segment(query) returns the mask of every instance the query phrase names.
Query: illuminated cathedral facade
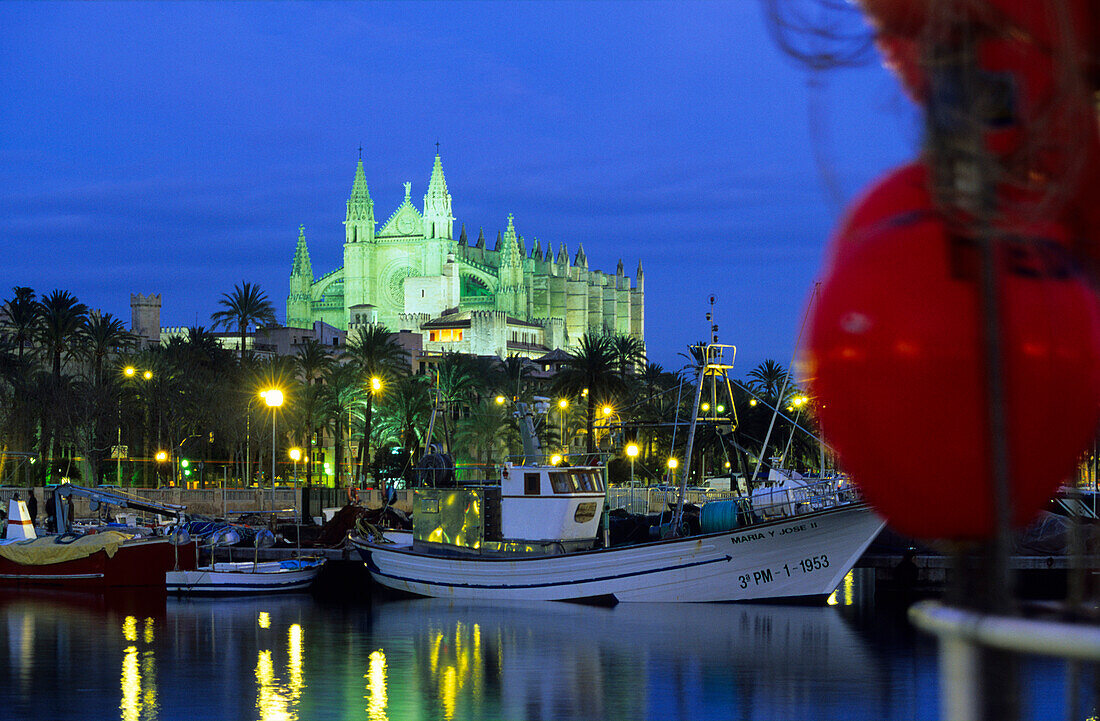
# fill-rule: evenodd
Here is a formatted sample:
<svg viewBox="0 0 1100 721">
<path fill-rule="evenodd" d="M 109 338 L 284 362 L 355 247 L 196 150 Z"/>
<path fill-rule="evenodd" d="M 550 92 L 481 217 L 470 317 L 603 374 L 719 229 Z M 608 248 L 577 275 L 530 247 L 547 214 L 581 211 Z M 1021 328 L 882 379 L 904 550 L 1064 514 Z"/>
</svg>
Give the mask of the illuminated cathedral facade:
<svg viewBox="0 0 1100 721">
<path fill-rule="evenodd" d="M 517 232 L 512 214 L 491 249 L 487 245 L 483 229 L 471 244 L 463 224 L 458 239 L 453 238 L 455 219 L 440 156 L 436 154 L 427 190 L 419 207 L 413 204 L 411 182 L 404 183 L 404 201 L 379 225 L 360 159 L 346 206 L 343 266 L 315 278 L 311 264 L 303 225 L 300 229 L 289 284 L 287 327 L 309 329 L 317 320 L 350 332 L 376 322 L 394 331 L 407 330 L 420 333 L 425 352 L 453 351 L 481 355 L 537 357 L 553 349 L 575 347 L 584 333 L 608 333 L 631 336 L 644 341 L 644 277 L 640 261 L 634 280 L 625 275 L 621 259 L 614 274 L 590 270 L 583 246 L 571 257 L 563 241 L 556 252 L 536 239 L 530 244 Z"/>
</svg>

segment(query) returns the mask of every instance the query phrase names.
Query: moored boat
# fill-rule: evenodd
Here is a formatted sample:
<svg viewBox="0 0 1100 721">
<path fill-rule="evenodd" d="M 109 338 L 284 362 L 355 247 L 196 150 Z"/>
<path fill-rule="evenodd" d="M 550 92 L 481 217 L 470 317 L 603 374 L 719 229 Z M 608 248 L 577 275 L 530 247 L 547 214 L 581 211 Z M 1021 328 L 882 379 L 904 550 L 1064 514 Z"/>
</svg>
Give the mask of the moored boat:
<svg viewBox="0 0 1100 721">
<path fill-rule="evenodd" d="M 181 515 L 183 507 L 158 503 L 112 491 L 63 484 L 54 491 L 52 512 L 62 533 L 36 538 L 32 527 L 28 536 L 0 543 L 0 586 L 43 586 L 90 590 L 103 590 L 115 588 L 164 588 L 164 575 L 168 570 L 194 568 L 197 562 L 197 549 L 193 543 L 176 544 L 178 539 L 140 535 L 111 530 L 102 532 L 75 532 L 66 502 L 73 496 L 88 498 L 95 504 L 108 504 L 166 515 Z"/>
<path fill-rule="evenodd" d="M 279 561 L 249 562 L 220 562 L 190 570 L 169 571 L 164 578 L 168 593 L 196 595 L 213 595 L 226 594 L 239 595 L 299 591 L 309 589 L 326 560 L 315 556 Z"/>
<path fill-rule="evenodd" d="M 606 485 L 603 466 L 560 467 L 544 462 L 534 429 L 534 417 L 525 404 L 517 403 L 525 459 L 520 465 L 505 464 L 497 482 L 450 488 L 418 488 L 414 495 L 412 546 L 399 546 L 352 534 L 351 543 L 360 551 L 375 582 L 389 589 L 421 596 L 478 599 L 483 601 L 536 600 L 675 602 L 740 601 L 825 601 L 886 524 L 848 488 L 840 488 L 836 481 L 802 482 L 791 488 L 774 487 L 767 493 L 727 501 L 726 513 L 713 513 L 705 533 L 689 534 L 683 520 L 683 485 L 672 521 L 660 528 L 661 539 L 630 545 L 611 546 L 605 529 Z M 704 358 L 716 357 L 721 348 L 708 346 Z M 699 376 L 718 364 L 706 363 Z M 686 452 L 689 460 L 694 424 Z"/>
</svg>

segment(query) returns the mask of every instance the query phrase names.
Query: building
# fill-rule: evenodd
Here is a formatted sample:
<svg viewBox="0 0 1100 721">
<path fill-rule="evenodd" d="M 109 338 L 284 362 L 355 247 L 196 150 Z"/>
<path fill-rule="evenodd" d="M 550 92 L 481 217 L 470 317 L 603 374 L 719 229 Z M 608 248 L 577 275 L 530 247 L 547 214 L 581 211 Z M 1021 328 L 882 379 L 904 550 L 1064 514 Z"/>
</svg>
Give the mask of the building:
<svg viewBox="0 0 1100 721">
<path fill-rule="evenodd" d="M 411 183 L 404 183 L 404 200 L 378 228 L 361 158 L 357 166 L 345 218 L 344 266 L 315 278 L 306 242 L 304 225 L 300 229 L 289 282 L 287 327 L 309 329 L 318 321 L 347 331 L 378 322 L 395 331 L 405 329 L 421 335 L 424 352 L 433 353 L 449 350 L 482 355 L 539 357 L 553 349 L 574 347 L 585 332 L 606 332 L 644 339 L 644 276 L 639 262 L 635 284 L 624 273 L 621 259 L 614 274 L 590 269 L 582 246 L 572 258 L 563 241 L 556 252 L 536 239 L 530 244 L 517 232 L 512 214 L 492 249 L 487 248 L 483 229 L 470 245 L 464 224 L 457 240 L 452 236 L 455 220 L 440 157 L 437 153 L 421 208 L 413 205 Z"/>
</svg>

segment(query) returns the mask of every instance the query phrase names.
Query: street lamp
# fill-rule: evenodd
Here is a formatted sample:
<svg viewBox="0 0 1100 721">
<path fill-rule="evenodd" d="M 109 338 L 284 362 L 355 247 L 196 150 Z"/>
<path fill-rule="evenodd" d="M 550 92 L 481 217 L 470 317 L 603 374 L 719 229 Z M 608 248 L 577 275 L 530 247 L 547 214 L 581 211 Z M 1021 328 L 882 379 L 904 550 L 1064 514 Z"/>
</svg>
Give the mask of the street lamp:
<svg viewBox="0 0 1100 721">
<path fill-rule="evenodd" d="M 497 405 L 502 405 L 506 402 L 506 398 L 502 395 L 498 395 L 497 397 L 496 395 L 495 401 Z"/>
<path fill-rule="evenodd" d="M 630 480 L 632 486 L 634 482 L 634 465 L 636 457 L 639 455 L 639 448 L 637 444 L 633 443 L 629 443 L 624 450 L 630 459 L 631 467 L 631 473 Z"/>
<path fill-rule="evenodd" d="M 670 474 L 670 483 L 674 484 L 675 480 L 675 471 L 678 466 L 678 460 L 674 457 L 670 457 L 667 462 L 667 466 L 669 470 Z"/>
<path fill-rule="evenodd" d="M 299 519 L 298 512 L 298 503 L 297 494 L 298 484 L 297 465 L 300 459 L 302 461 L 302 454 L 301 449 L 296 447 L 289 449 L 288 454 L 294 464 L 294 479 L 295 499 L 296 523 Z"/>
<path fill-rule="evenodd" d="M 116 445 L 114 454 L 116 458 L 116 485 L 121 486 L 121 465 L 122 455 L 121 432 L 121 392 L 120 390 L 117 407 L 117 436 Z M 130 379 L 136 375 L 137 369 L 133 366 L 125 366 L 122 371 L 125 378 Z M 142 377 L 147 381 L 152 379 L 153 375 L 152 370 L 147 370 L 143 372 Z"/>
<path fill-rule="evenodd" d="M 565 416 L 570 402 L 565 397 L 558 400 L 558 410 L 560 425 L 560 439 L 563 450 L 566 448 L 565 423 Z"/>
<path fill-rule="evenodd" d="M 271 485 L 271 511 L 275 511 L 275 490 L 276 436 L 276 409 L 283 405 L 284 396 L 281 390 L 273 388 L 261 393 L 267 405 L 272 409 L 272 462 Z"/>
<path fill-rule="evenodd" d="M 164 463 L 168 461 L 169 455 L 167 451 L 163 450 L 158 450 L 154 457 L 158 464 L 162 464 L 158 468 L 158 473 L 157 486 L 160 487 L 160 476 L 162 476 L 162 468 Z"/>
</svg>

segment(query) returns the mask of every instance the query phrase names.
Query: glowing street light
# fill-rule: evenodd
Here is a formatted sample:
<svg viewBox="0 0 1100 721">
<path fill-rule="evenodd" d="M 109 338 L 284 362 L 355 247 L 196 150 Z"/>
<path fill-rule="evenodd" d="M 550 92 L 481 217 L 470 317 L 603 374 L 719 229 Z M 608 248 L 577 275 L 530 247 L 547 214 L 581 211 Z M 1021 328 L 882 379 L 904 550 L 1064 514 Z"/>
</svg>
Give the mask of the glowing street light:
<svg viewBox="0 0 1100 721">
<path fill-rule="evenodd" d="M 704 412 L 708 412 L 710 409 L 710 404 L 705 402 L 703 404 L 702 402 L 700 409 Z"/>
<path fill-rule="evenodd" d="M 151 380 L 153 376 L 153 374 L 151 370 L 145 370 L 142 375 L 144 380 Z"/>
<path fill-rule="evenodd" d="M 497 405 L 502 405 L 506 402 L 506 398 L 502 395 L 499 395 L 495 397 L 495 401 Z"/>
<path fill-rule="evenodd" d="M 640 449 L 636 443 L 629 443 L 625 448 L 625 452 L 630 459 L 631 467 L 631 474 L 630 479 L 632 485 L 634 481 L 634 465 L 635 459 L 639 454 Z"/>
<path fill-rule="evenodd" d="M 272 410 L 272 461 L 271 484 L 271 511 L 275 511 L 275 480 L 276 448 L 276 409 L 283 405 L 284 395 L 282 391 L 276 388 L 272 388 L 260 393 L 266 403 Z"/>
<path fill-rule="evenodd" d="M 757 405 L 758 401 L 754 398 L 749 400 L 749 405 L 754 407 Z"/>
<path fill-rule="evenodd" d="M 678 466 L 678 460 L 674 457 L 670 457 L 667 461 L 667 466 L 669 470 L 670 478 L 670 482 L 673 483 L 675 482 L 675 471 Z"/>
<path fill-rule="evenodd" d="M 560 454 L 553 454 L 550 460 L 552 466 L 556 466 L 560 464 L 563 460 L 563 456 Z"/>
<path fill-rule="evenodd" d="M 132 377 L 136 374 L 136 369 L 132 366 L 126 366 L 123 370 L 123 374 L 127 377 Z"/>
<path fill-rule="evenodd" d="M 608 405 L 604 405 L 601 410 L 602 414 L 606 417 L 612 415 L 614 411 L 612 407 Z"/>
<path fill-rule="evenodd" d="M 165 463 L 168 459 L 168 453 L 163 450 L 159 450 L 155 455 L 155 460 L 160 463 Z"/>
<path fill-rule="evenodd" d="M 370 381 L 372 393 L 375 393 L 381 390 L 382 386 L 382 382 L 380 378 L 376 377 L 371 377 Z"/>
</svg>

